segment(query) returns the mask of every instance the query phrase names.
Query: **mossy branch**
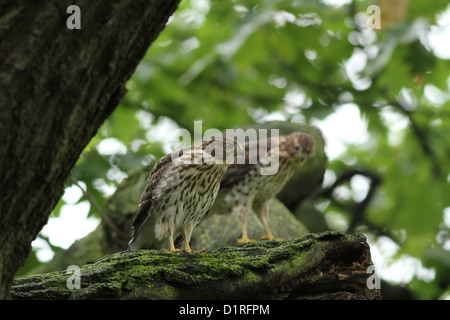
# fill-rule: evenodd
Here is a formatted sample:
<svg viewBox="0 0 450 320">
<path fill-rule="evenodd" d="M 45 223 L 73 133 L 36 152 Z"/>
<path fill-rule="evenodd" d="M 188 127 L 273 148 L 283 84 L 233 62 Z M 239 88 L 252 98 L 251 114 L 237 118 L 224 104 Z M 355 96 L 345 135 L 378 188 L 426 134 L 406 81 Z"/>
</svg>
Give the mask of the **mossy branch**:
<svg viewBox="0 0 450 320">
<path fill-rule="evenodd" d="M 380 290 L 372 290 L 367 287 L 367 279 L 371 274 L 366 273 L 371 263 L 369 247 L 364 236 L 357 234 L 344 234 L 337 232 L 325 232 L 285 241 L 260 241 L 237 247 L 227 247 L 208 252 L 189 254 L 155 250 L 125 251 L 107 256 L 80 266 L 80 289 L 68 289 L 67 282 L 73 274 L 62 271 L 16 278 L 11 293 L 12 299 L 381 299 Z"/>
</svg>

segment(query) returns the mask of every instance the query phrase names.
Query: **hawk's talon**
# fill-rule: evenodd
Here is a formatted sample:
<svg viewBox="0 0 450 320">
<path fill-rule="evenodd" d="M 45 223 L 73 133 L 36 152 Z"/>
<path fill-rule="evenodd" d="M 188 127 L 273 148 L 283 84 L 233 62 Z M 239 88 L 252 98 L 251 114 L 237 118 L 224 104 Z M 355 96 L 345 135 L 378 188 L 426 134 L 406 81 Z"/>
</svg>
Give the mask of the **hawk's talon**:
<svg viewBox="0 0 450 320">
<path fill-rule="evenodd" d="M 271 238 L 266 235 L 264 235 L 260 237 L 261 240 L 265 240 L 272 241 L 272 240 L 281 241 L 286 240 L 286 238 L 279 238 L 271 237 Z"/>
<path fill-rule="evenodd" d="M 244 238 L 243 236 L 242 238 L 240 238 L 236 240 L 238 242 L 236 243 L 242 244 L 250 242 L 254 242 L 257 240 L 253 239 L 250 239 L 247 237 Z"/>
<path fill-rule="evenodd" d="M 169 249 L 162 248 L 161 251 L 166 252 L 174 252 L 179 253 L 181 252 L 180 249 L 173 249 L 167 250 Z"/>
<path fill-rule="evenodd" d="M 198 251 L 194 250 L 192 250 L 189 248 L 190 249 L 186 249 L 182 251 L 182 253 L 186 253 L 190 254 L 195 253 L 207 252 L 209 250 L 205 249 L 199 250 Z"/>
</svg>

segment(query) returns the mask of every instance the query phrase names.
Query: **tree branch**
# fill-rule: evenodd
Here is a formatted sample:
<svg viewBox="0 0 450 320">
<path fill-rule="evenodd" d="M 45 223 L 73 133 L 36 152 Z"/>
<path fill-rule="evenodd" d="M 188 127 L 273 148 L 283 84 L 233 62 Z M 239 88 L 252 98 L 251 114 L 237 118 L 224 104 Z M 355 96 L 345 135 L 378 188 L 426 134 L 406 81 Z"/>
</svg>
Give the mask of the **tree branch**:
<svg viewBox="0 0 450 320">
<path fill-rule="evenodd" d="M 349 170 L 340 175 L 332 185 L 320 191 L 313 196 L 316 199 L 322 197 L 332 199 L 332 195 L 334 190 L 340 185 L 345 182 L 350 180 L 356 175 L 361 175 L 366 177 L 370 179 L 370 184 L 369 189 L 365 197 L 362 201 L 355 203 L 350 209 L 352 215 L 352 219 L 348 228 L 347 232 L 354 232 L 357 225 L 364 221 L 364 217 L 366 209 L 367 208 L 375 193 L 376 188 L 381 184 L 381 177 L 377 174 L 368 170 L 359 168 L 355 168 L 350 170 Z"/>
<path fill-rule="evenodd" d="M 440 164 L 434 151 L 431 146 L 428 135 L 417 123 L 413 117 L 412 112 L 404 107 L 398 102 L 391 104 L 408 118 L 412 131 L 416 137 L 423 151 L 429 158 L 431 162 L 432 166 L 432 172 L 434 177 L 438 178 L 442 176 L 442 169 Z"/>
<path fill-rule="evenodd" d="M 61 271 L 27 277 L 16 277 L 10 295 L 14 299 L 381 299 L 381 291 L 368 288 L 368 267 L 372 265 L 369 247 L 364 236 L 357 234 L 344 234 L 337 232 L 327 232 L 319 234 L 311 234 L 304 237 L 281 242 L 273 241 L 260 241 L 237 247 L 227 247 L 212 251 L 192 254 L 153 250 L 125 251 L 111 255 L 81 266 L 80 289 L 68 289 L 67 282 L 73 274 Z"/>
<path fill-rule="evenodd" d="M 91 194 L 81 186 L 76 178 L 72 175 L 71 174 L 70 181 L 80 189 L 83 195 L 100 215 L 102 219 L 108 226 L 110 228 L 115 232 L 122 237 L 125 237 L 129 235 L 127 234 L 126 234 L 119 229 L 112 220 L 107 213 L 102 208 L 97 201 L 93 195 Z"/>
</svg>

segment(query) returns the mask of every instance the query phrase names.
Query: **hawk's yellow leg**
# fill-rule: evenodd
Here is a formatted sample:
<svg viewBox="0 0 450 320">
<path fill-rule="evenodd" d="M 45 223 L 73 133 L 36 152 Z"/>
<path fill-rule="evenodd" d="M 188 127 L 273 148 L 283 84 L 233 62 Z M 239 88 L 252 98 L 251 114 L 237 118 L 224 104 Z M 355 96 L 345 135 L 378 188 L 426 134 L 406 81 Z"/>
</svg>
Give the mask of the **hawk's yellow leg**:
<svg viewBox="0 0 450 320">
<path fill-rule="evenodd" d="M 174 243 L 173 236 L 171 233 L 169 236 L 170 247 L 170 251 L 175 252 L 179 252 L 180 250 L 175 248 Z"/>
<path fill-rule="evenodd" d="M 262 220 L 262 221 L 266 234 L 265 236 L 261 236 L 261 239 L 264 240 L 268 240 L 270 241 L 274 239 L 274 237 L 271 232 L 268 226 L 266 219 Z"/>
<path fill-rule="evenodd" d="M 262 240 L 270 240 L 268 241 L 277 240 L 286 240 L 283 238 L 275 238 L 271 232 L 268 225 L 267 220 L 268 220 L 269 208 L 267 201 L 266 203 L 265 203 L 261 206 L 254 208 L 256 214 L 259 219 L 262 223 L 264 227 L 266 235 L 259 238 Z"/>
<path fill-rule="evenodd" d="M 185 242 L 185 251 L 189 253 L 196 252 L 196 253 L 201 252 L 206 252 L 207 250 L 208 249 L 204 249 L 199 251 L 193 251 L 190 247 L 189 243 L 187 239 L 188 239 L 186 230 L 184 228 L 182 231 Z"/>
<path fill-rule="evenodd" d="M 256 241 L 256 240 L 248 238 L 247 229 L 247 221 L 246 217 L 245 217 L 242 222 L 242 237 L 239 239 L 237 239 L 237 243 L 245 243 L 252 242 Z"/>
<path fill-rule="evenodd" d="M 182 234 L 184 239 L 185 245 L 185 251 L 189 253 L 192 253 L 192 251 L 189 245 L 189 243 L 187 235 L 187 232 L 184 227 L 182 230 Z"/>
</svg>

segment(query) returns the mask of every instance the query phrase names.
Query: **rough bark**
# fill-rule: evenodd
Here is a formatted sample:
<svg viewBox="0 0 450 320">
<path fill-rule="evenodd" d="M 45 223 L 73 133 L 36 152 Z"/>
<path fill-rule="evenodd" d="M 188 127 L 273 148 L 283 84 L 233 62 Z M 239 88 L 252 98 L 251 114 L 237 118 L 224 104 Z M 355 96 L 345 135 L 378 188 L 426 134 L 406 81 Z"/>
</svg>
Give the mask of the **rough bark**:
<svg viewBox="0 0 450 320">
<path fill-rule="evenodd" d="M 51 211 L 63 193 L 64 182 L 82 151 L 104 121 L 113 111 L 125 93 L 125 84 L 150 45 L 164 27 L 169 17 L 176 8 L 179 0 L 127 1 L 122 0 L 112 1 L 103 0 L 95 1 L 80 0 L 75 3 L 81 8 L 81 30 L 66 28 L 67 8 L 73 1 L 48 0 L 42 1 L 9 0 L 0 2 L 0 140 L 0 298 L 7 297 L 14 273 L 24 262 L 30 250 L 32 240 L 46 223 Z"/>
<path fill-rule="evenodd" d="M 81 266 L 79 289 L 68 289 L 67 283 L 72 281 L 73 273 L 62 271 L 16 278 L 10 294 L 13 299 L 199 299 L 381 299 L 381 291 L 374 289 L 368 289 L 367 280 L 371 274 L 366 271 L 372 265 L 369 247 L 364 236 L 357 234 L 344 234 L 336 232 L 327 232 L 319 234 L 311 234 L 304 237 L 286 241 L 260 241 L 237 247 L 227 247 L 212 251 L 191 254 L 154 250 L 125 251 L 108 256 Z"/>
</svg>

